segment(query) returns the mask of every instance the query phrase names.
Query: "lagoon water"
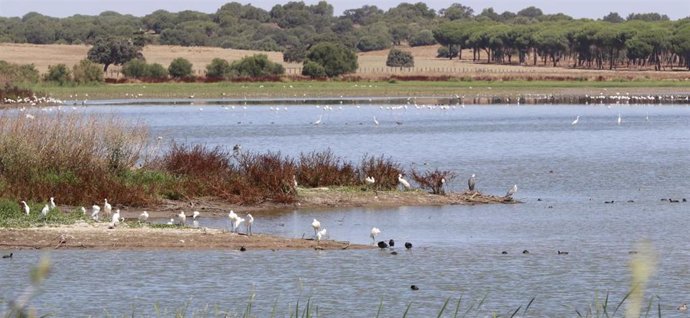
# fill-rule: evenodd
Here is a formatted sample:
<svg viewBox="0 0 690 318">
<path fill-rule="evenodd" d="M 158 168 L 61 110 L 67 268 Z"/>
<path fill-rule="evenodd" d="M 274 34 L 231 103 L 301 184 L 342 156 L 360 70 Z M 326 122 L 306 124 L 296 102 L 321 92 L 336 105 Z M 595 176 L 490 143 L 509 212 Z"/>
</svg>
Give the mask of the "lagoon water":
<svg viewBox="0 0 690 318">
<path fill-rule="evenodd" d="M 243 151 L 277 151 L 291 156 L 330 148 L 335 154 L 356 162 L 365 154 L 384 154 L 408 168 L 455 170 L 460 176 L 448 185 L 453 190 L 462 190 L 470 173 L 476 173 L 479 191 L 501 195 L 515 183 L 520 188 L 515 197 L 524 204 L 370 209 L 291 210 L 256 215 L 254 231 L 293 237 L 310 236 L 310 220 L 317 217 L 333 239 L 370 244 L 369 229 L 374 225 L 381 229 L 380 239 L 395 238 L 397 255 L 378 250 L 354 251 L 120 251 L 15 251 L 14 259 L 0 261 L 0 300 L 13 299 L 28 282 L 28 269 L 47 253 L 54 264 L 53 272 L 32 304 L 41 314 L 51 313 L 59 317 L 100 316 L 157 316 L 155 305 L 160 306 L 160 316 L 172 316 L 176 309 L 203 316 L 213 316 L 217 310 L 240 316 L 254 294 L 252 313 L 259 317 L 291 315 L 299 301 L 300 315 L 308 300 L 319 317 L 374 317 L 401 317 L 409 306 L 408 317 L 435 317 L 449 298 L 445 317 L 452 317 L 458 299 L 462 298 L 459 316 L 468 309 L 470 317 L 509 316 L 519 307 L 521 317 L 571 317 L 586 313 L 590 305 L 610 294 L 609 313 L 631 288 L 629 262 L 641 241 L 650 242 L 657 267 L 645 290 L 646 301 L 652 298 L 655 313 L 660 302 L 663 316 L 677 315 L 676 306 L 690 301 L 690 235 L 688 218 L 690 203 L 669 203 L 661 198 L 690 199 L 690 108 L 686 106 L 569 105 L 527 106 L 513 105 L 391 109 L 391 105 L 332 105 L 332 111 L 311 105 L 234 106 L 228 105 L 103 105 L 77 109 L 83 113 L 114 114 L 149 124 L 152 137 L 162 136 L 164 141 L 228 146 L 241 143 Z M 226 219 L 201 218 L 202 226 L 226 228 Z M 408 252 L 401 245 L 408 240 L 415 246 Z M 579 124 L 570 125 L 579 114 Z M 321 125 L 312 124 L 321 117 Z"/>
</svg>

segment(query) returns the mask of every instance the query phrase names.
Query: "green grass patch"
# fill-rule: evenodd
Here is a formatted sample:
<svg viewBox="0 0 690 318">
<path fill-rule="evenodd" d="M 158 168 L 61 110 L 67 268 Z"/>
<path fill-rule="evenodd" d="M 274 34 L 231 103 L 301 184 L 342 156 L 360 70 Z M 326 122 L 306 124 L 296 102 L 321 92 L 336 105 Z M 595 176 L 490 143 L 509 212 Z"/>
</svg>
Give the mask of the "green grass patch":
<svg viewBox="0 0 690 318">
<path fill-rule="evenodd" d="M 676 80 L 649 80 L 645 79 L 600 81 L 572 80 L 555 81 L 539 80 L 468 80 L 455 79 L 446 81 L 313 81 L 239 83 L 229 82 L 207 83 L 150 83 L 104 84 L 93 86 L 81 86 L 67 87 L 44 83 L 27 86 L 31 90 L 64 99 L 102 99 L 153 98 L 222 98 L 301 98 L 364 96 L 445 96 L 455 94 L 487 93 L 489 89 L 495 94 L 543 93 L 556 92 L 562 89 L 580 89 L 584 90 L 610 88 L 630 89 L 650 88 L 690 88 L 690 81 Z"/>
</svg>

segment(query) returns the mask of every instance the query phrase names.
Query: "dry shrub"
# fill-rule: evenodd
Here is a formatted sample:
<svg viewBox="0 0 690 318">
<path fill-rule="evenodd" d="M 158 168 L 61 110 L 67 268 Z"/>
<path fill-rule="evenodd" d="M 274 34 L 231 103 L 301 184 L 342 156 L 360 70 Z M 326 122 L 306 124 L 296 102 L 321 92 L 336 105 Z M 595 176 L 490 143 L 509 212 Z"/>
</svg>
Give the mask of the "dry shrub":
<svg viewBox="0 0 690 318">
<path fill-rule="evenodd" d="M 175 197 L 182 196 L 186 197 L 201 196 L 217 196 L 222 197 L 226 196 L 228 182 L 228 178 L 232 171 L 228 152 L 219 147 L 210 149 L 202 145 L 196 145 L 189 147 L 173 143 L 169 149 L 160 159 L 158 166 L 165 171 L 178 178 L 173 193 L 169 193 L 170 196 Z"/>
<path fill-rule="evenodd" d="M 0 113 L 0 195 L 37 201 L 44 201 L 53 196 L 63 203 L 74 204 L 95 202 L 107 197 L 110 201 L 131 204 L 139 204 L 144 203 L 153 197 L 151 184 L 129 182 L 133 180 L 146 181 L 151 179 L 138 178 L 132 170 L 137 162 L 145 159 L 148 133 L 146 128 L 139 124 L 132 125 L 112 117 L 83 116 L 76 114 L 65 114 L 59 112 L 55 114 L 42 113 L 33 115 L 35 118 L 27 118 L 22 114 Z"/>
<path fill-rule="evenodd" d="M 403 173 L 403 170 L 400 164 L 395 162 L 389 157 L 385 157 L 382 155 L 377 157 L 365 155 L 362 160 L 361 164 L 359 168 L 361 182 L 364 183 L 364 178 L 369 177 L 373 177 L 375 180 L 374 188 L 380 190 L 392 190 L 397 188 L 398 182 L 398 175 Z"/>
<path fill-rule="evenodd" d="M 443 188 L 444 184 L 449 182 L 453 180 L 456 176 L 454 172 L 436 169 L 433 171 L 426 171 L 422 173 L 417 171 L 414 168 L 412 171 L 412 176 L 414 181 L 419 184 L 421 188 L 430 190 L 432 194 L 439 194 L 444 195 L 445 191 Z"/>
<path fill-rule="evenodd" d="M 352 163 L 345 161 L 339 157 L 335 156 L 329 148 L 328 150 L 319 152 L 315 151 L 307 154 L 300 154 L 298 171 L 297 172 L 297 179 L 299 184 L 308 187 L 337 186 L 346 186 L 358 184 L 358 179 L 356 169 Z"/>
<path fill-rule="evenodd" d="M 268 152 L 264 154 L 247 154 L 242 156 L 240 160 L 240 172 L 247 180 L 249 184 L 261 192 L 262 197 L 280 203 L 290 203 L 295 201 L 296 197 L 296 189 L 294 188 L 293 179 L 296 173 L 296 166 L 293 160 L 287 157 L 282 157 L 280 153 Z"/>
</svg>

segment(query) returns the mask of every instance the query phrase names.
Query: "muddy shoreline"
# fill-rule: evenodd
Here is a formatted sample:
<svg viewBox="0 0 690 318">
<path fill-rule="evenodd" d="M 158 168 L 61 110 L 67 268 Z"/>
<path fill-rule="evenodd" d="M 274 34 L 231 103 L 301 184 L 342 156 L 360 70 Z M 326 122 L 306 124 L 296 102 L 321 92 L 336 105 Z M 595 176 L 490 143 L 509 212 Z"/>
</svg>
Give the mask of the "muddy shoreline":
<svg viewBox="0 0 690 318">
<path fill-rule="evenodd" d="M 227 218 L 228 211 L 233 210 L 242 217 L 246 213 L 252 213 L 255 217 L 287 210 L 347 208 L 359 207 L 366 208 L 380 208 L 406 206 L 423 206 L 493 204 L 512 204 L 520 202 L 509 198 L 482 194 L 478 192 L 450 193 L 446 195 L 434 195 L 421 191 L 390 191 L 380 192 L 322 188 L 308 189 L 298 189 L 299 201 L 293 204 L 278 204 L 268 202 L 256 205 L 246 206 L 230 205 L 211 198 L 202 198 L 186 202 L 178 201 L 165 201 L 155 206 L 134 208 L 114 205 L 112 209 L 120 209 L 123 216 L 127 221 L 113 228 L 106 222 L 87 222 L 81 221 L 70 225 L 48 226 L 14 229 L 0 229 L 0 250 L 27 249 L 93 249 L 116 250 L 176 249 L 185 250 L 214 249 L 239 250 L 243 247 L 247 250 L 285 250 L 306 249 L 329 250 L 360 249 L 374 248 L 373 246 L 330 240 L 316 241 L 310 238 L 289 238 L 257 233 L 251 236 L 229 232 L 219 229 L 181 227 L 173 226 L 162 228 L 139 223 L 136 219 L 143 210 L 150 214 L 150 221 L 175 219 L 180 210 L 191 216 L 192 211 L 200 211 L 200 218 Z M 70 211 L 76 207 L 61 206 L 61 211 Z"/>
</svg>

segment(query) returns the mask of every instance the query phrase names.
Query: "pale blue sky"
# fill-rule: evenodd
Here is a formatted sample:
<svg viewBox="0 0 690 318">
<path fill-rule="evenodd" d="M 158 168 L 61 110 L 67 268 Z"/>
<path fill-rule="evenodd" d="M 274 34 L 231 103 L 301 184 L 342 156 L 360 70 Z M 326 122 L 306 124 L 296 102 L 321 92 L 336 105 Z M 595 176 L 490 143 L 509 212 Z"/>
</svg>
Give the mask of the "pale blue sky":
<svg viewBox="0 0 690 318">
<path fill-rule="evenodd" d="M 492 7 L 499 13 L 507 10 L 515 12 L 521 9 L 532 5 L 542 9 L 546 13 L 555 13 L 562 12 L 576 18 L 600 18 L 612 11 L 618 12 L 623 17 L 632 12 L 656 12 L 667 15 L 674 20 L 690 16 L 690 0 L 509 0 L 428 0 L 423 2 L 435 9 L 446 8 L 455 1 L 471 7 L 478 13 L 484 8 Z M 35 11 L 49 16 L 64 17 L 76 14 L 95 15 L 103 11 L 109 10 L 137 16 L 143 16 L 158 9 L 163 9 L 174 12 L 185 10 L 193 10 L 212 13 L 223 4 L 232 1 L 222 0 L 196 0 L 192 1 L 178 0 L 0 0 L 0 16 L 22 16 L 28 12 Z M 344 10 L 356 8 L 369 4 L 374 4 L 385 10 L 405 1 L 393 0 L 332 0 L 327 2 L 334 6 L 336 15 L 340 15 Z M 266 0 L 258 1 L 239 0 L 235 2 L 246 3 L 269 10 L 275 4 L 284 4 L 289 1 Z M 314 4 L 319 0 L 304 0 L 308 4 Z M 414 3 L 419 1 L 412 0 L 407 2 Z"/>
</svg>

